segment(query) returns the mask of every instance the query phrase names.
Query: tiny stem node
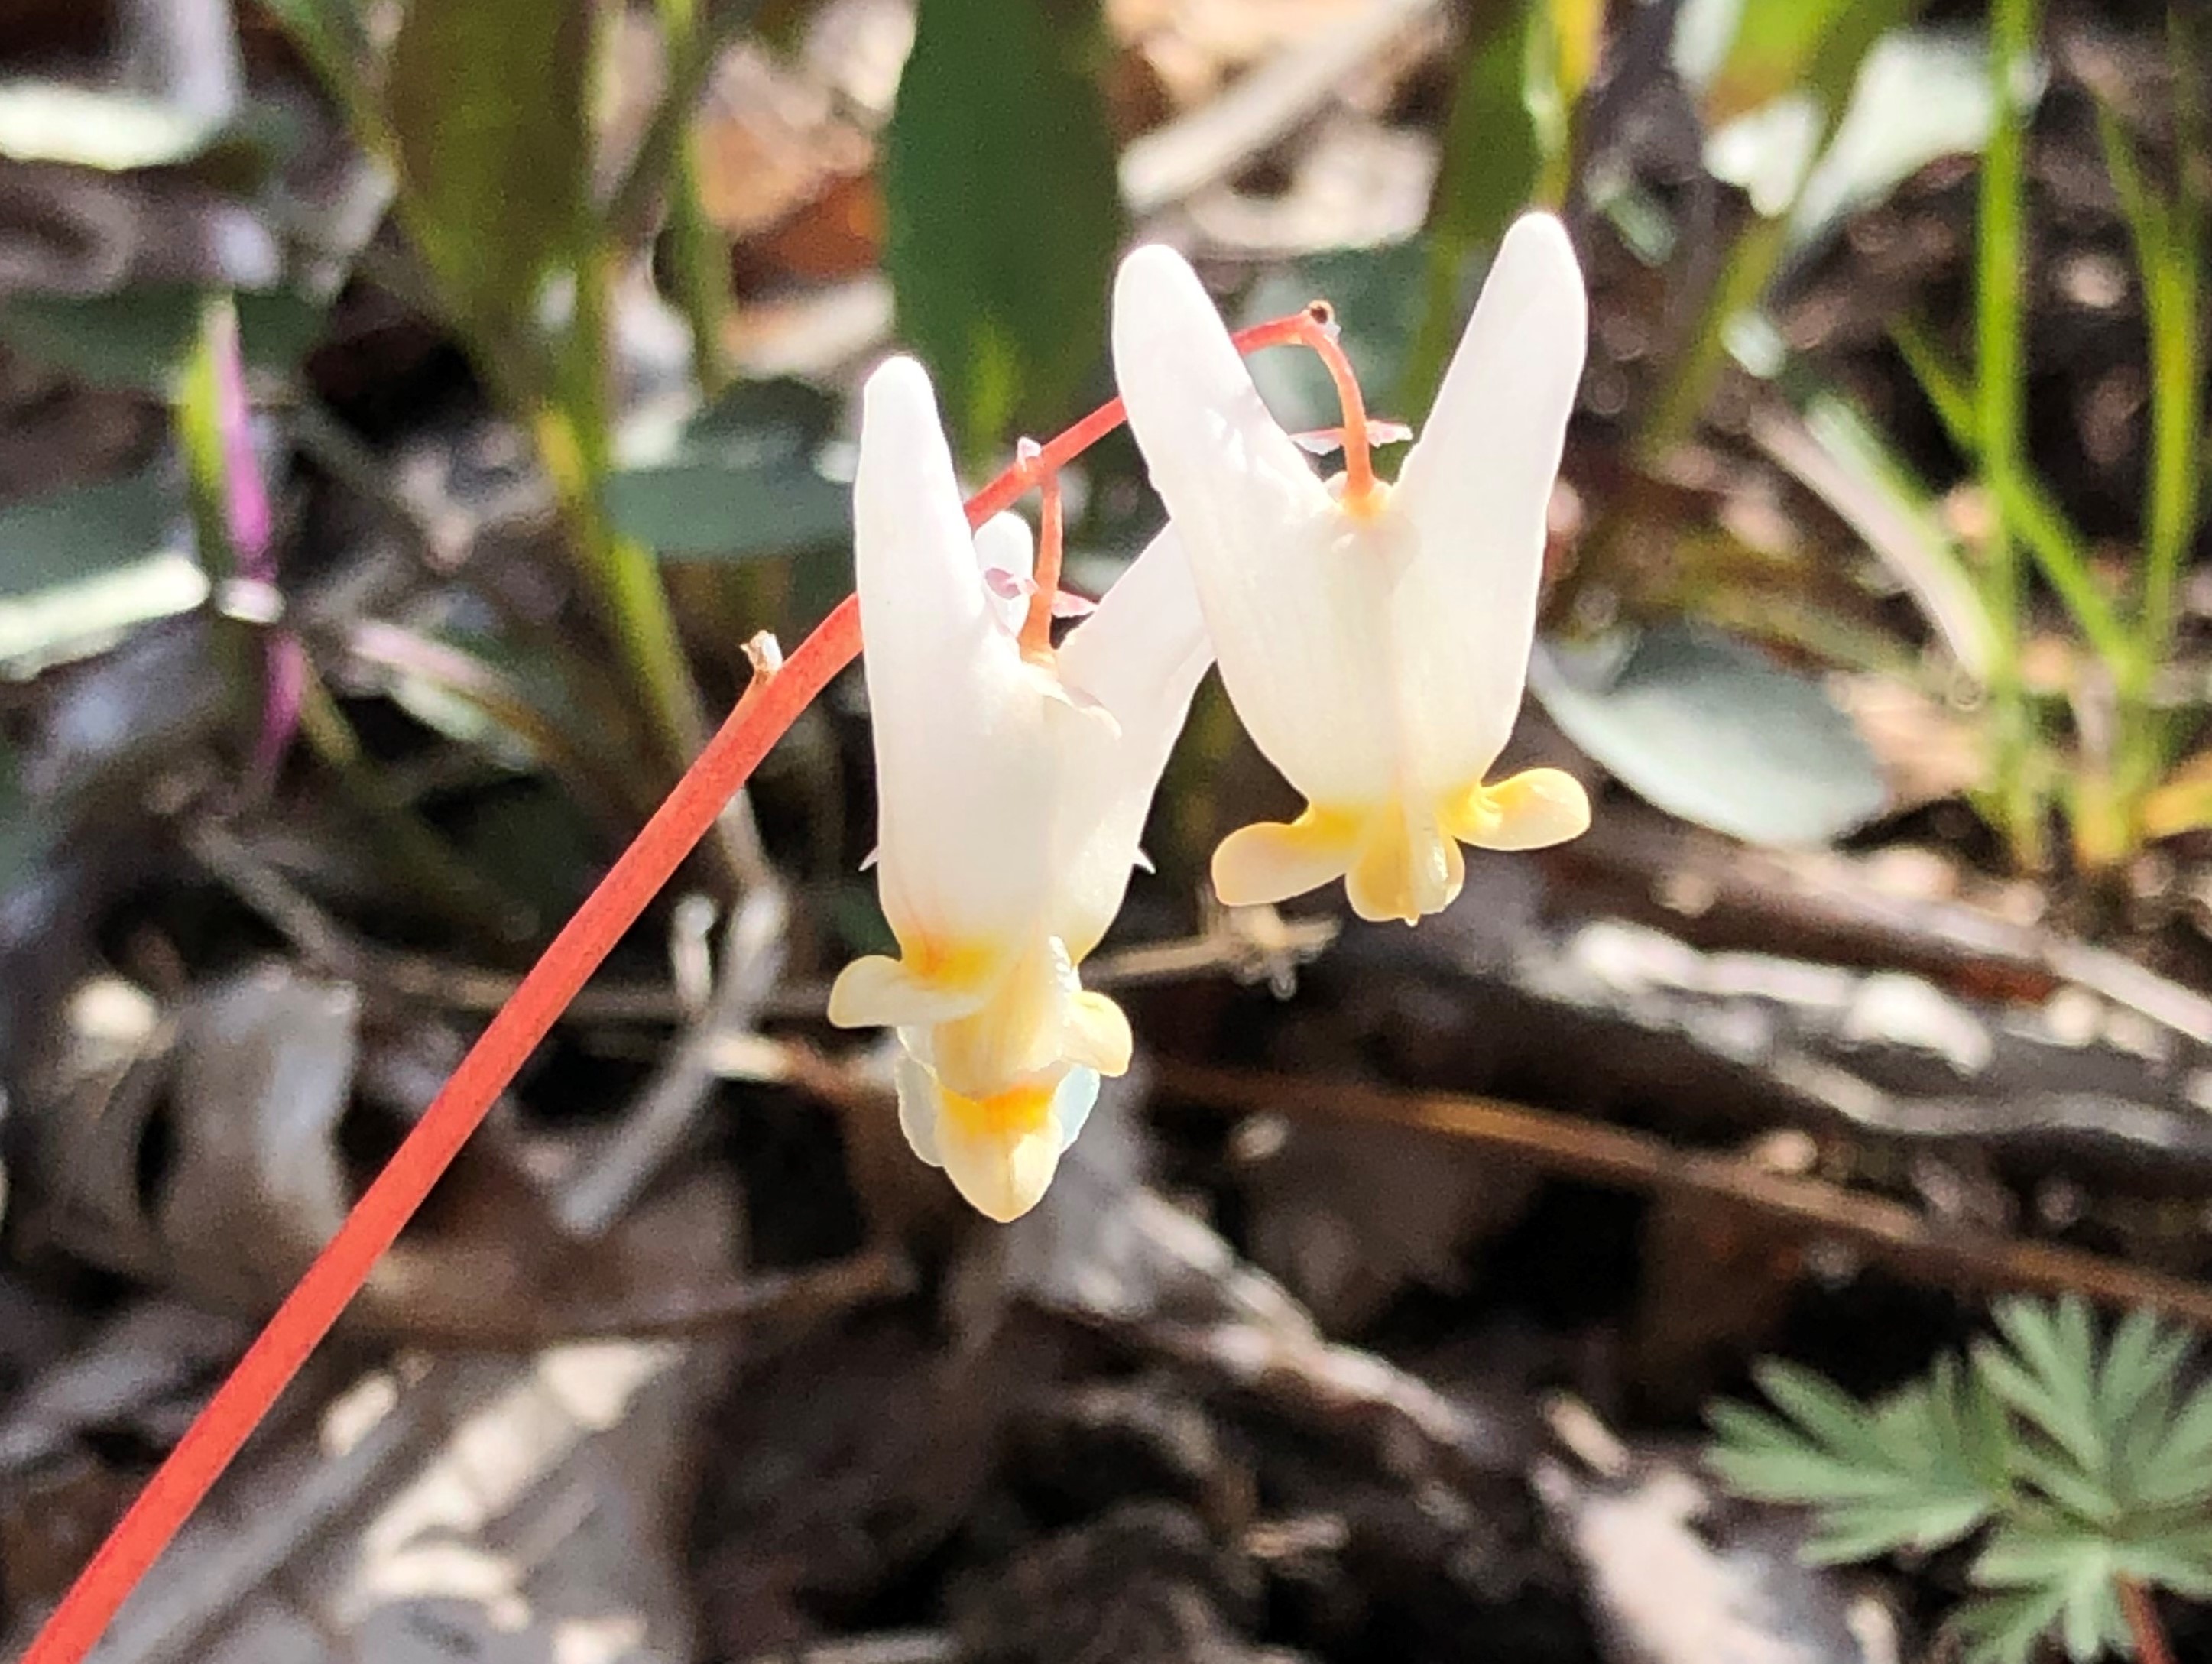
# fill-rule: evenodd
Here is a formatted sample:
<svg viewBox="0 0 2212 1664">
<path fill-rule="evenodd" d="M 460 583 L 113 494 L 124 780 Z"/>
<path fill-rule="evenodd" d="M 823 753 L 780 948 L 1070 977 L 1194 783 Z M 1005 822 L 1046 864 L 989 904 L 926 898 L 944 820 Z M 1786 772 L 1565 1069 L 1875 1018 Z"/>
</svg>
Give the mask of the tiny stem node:
<svg viewBox="0 0 2212 1664">
<path fill-rule="evenodd" d="M 779 641 L 773 632 L 764 630 L 757 633 L 745 642 L 744 653 L 750 671 L 750 680 L 746 692 L 750 692 L 770 680 L 782 670 L 784 659 Z"/>
</svg>

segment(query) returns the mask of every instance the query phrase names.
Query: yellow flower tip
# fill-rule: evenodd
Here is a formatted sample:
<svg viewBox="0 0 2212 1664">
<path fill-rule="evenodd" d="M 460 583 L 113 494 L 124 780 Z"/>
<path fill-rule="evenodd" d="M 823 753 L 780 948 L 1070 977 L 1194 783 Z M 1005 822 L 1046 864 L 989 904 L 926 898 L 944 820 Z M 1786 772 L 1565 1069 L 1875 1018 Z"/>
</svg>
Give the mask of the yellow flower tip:
<svg viewBox="0 0 2212 1664">
<path fill-rule="evenodd" d="M 977 1097 L 959 1094 L 939 1085 L 939 1093 L 942 1119 L 965 1137 L 1001 1139 L 1023 1136 L 1048 1125 L 1054 1090 L 1050 1084 L 1027 1083 L 995 1094 Z"/>
<path fill-rule="evenodd" d="M 1366 823 L 1358 858 L 1346 874 L 1346 894 L 1357 915 L 1371 921 L 1398 920 L 1410 926 L 1447 908 L 1462 890 L 1465 862 L 1455 841 L 1439 826 L 1434 814 L 1409 815 L 1401 804 L 1382 805 Z"/>
<path fill-rule="evenodd" d="M 1133 1035 L 1127 1016 L 1112 999 L 1093 991 L 1079 991 L 1070 997 L 1064 1015 L 1062 1055 L 1070 1063 L 1089 1068 L 1103 1076 L 1118 1077 L 1127 1072 L 1133 1054 Z"/>
<path fill-rule="evenodd" d="M 1577 780 L 1560 770 L 1540 768 L 1487 787 L 1477 783 L 1427 809 L 1395 800 L 1357 807 L 1310 806 L 1294 823 L 1258 823 L 1231 834 L 1215 852 L 1212 871 L 1217 895 L 1226 906 L 1282 901 L 1343 878 L 1353 912 L 1369 921 L 1396 920 L 1411 925 L 1449 906 L 1464 887 L 1465 865 L 1460 843 L 1499 851 L 1530 851 L 1566 841 L 1587 830 L 1591 817 L 1588 798 Z"/>
<path fill-rule="evenodd" d="M 944 1169 L 963 1197 L 979 1212 L 999 1224 L 1011 1223 L 1037 1205 L 1055 1175 L 1063 1142 L 1061 1130 L 1051 1112 L 1055 1090 L 1048 1085 L 1027 1084 L 982 1098 L 969 1097 L 939 1088 L 936 1153 Z"/>
</svg>

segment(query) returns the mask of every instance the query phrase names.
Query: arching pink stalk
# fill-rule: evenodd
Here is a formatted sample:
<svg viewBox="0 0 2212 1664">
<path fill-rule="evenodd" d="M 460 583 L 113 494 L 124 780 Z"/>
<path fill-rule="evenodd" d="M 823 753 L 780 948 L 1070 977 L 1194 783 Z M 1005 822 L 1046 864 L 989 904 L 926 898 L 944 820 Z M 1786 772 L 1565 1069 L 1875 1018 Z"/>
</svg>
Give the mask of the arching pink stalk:
<svg viewBox="0 0 2212 1664">
<path fill-rule="evenodd" d="M 18 1664 L 78 1664 L 329 1330 L 502 1091 L 623 934 L 630 927 L 773 745 L 861 648 L 858 603 L 848 596 L 772 674 L 757 681 L 666 799 L 499 1011 L 397 1151 L 69 1588 Z M 1120 424 L 1124 416 L 1116 398 L 1002 473 L 966 503 L 969 524 L 978 526 Z M 1244 330 L 1235 339 L 1243 352 L 1309 341 L 1315 323 L 1303 313 Z"/>
<path fill-rule="evenodd" d="M 210 306 L 204 325 L 212 371 L 214 416 L 221 453 L 222 509 L 226 531 L 240 578 L 273 590 L 276 580 L 271 502 L 252 443 L 252 418 L 238 319 L 234 307 L 227 301 Z M 307 664 L 303 646 L 294 633 L 279 626 L 270 629 L 265 640 L 263 720 L 251 764 L 253 780 L 264 783 L 274 776 L 296 726 L 306 683 Z"/>
</svg>

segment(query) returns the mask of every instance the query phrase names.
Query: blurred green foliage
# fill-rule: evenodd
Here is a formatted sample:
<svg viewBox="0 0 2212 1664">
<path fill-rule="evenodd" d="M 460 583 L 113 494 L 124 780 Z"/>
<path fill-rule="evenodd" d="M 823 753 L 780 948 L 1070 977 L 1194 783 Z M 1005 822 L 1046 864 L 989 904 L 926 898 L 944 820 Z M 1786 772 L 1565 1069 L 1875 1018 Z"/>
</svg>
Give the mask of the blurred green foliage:
<svg viewBox="0 0 2212 1664">
<path fill-rule="evenodd" d="M 1104 46 L 1092 0 L 921 0 L 915 39 L 884 143 L 885 265 L 895 288 L 899 334 L 929 364 L 961 453 L 974 463 L 1003 448 L 1018 429 L 1048 429 L 1076 416 L 1075 399 L 1102 361 L 1109 277 L 1124 234 L 1114 149 L 1095 71 Z"/>
<path fill-rule="evenodd" d="M 1996 1333 L 1875 1405 L 1862 1404 L 1812 1373 L 1775 1361 L 1758 1368 L 1758 1382 L 1781 1414 L 1731 1403 L 1713 1406 L 1711 1465 L 1727 1486 L 1747 1497 L 1810 1509 L 1814 1527 L 1808 1553 L 1826 1563 L 1866 1560 L 1901 1549 L 1932 1551 L 1984 1533 L 1966 1574 L 1975 1591 L 1949 1618 L 1964 1656 L 1976 1664 L 2025 1664 L 2051 1638 L 2078 1664 L 2117 1652 L 2147 1656 L 2125 1613 L 2127 1588 L 2163 1588 L 2202 1600 L 2212 1587 L 2212 1389 L 2184 1388 L 2193 1336 L 2143 1310 L 2132 1311 L 2105 1336 L 2078 1296 L 2052 1303 L 2013 1298 L 1995 1307 Z"/>
<path fill-rule="evenodd" d="M 409 0 L 386 68 L 385 94 L 404 216 L 447 303 L 475 328 L 498 327 L 532 309 L 539 282 L 550 270 L 573 265 L 590 240 L 586 191 L 589 164 L 586 93 L 593 14 L 574 0 Z"/>
<path fill-rule="evenodd" d="M 1917 24 L 1917 0 L 1686 0 L 1654 53 L 1650 12 L 1608 0 L 1504 0 L 1453 12 L 1466 26 L 1431 102 L 1439 164 L 1424 225 L 1396 245 L 1254 261 L 1237 305 L 1252 318 L 1328 297 L 1382 414 L 1419 418 L 1504 226 L 1533 203 L 1566 213 L 1613 307 L 1655 338 L 1626 404 L 1580 433 L 1589 519 L 1560 568 L 1532 687 L 1568 734 L 1629 786 L 1676 813 L 1756 841 L 1826 840 L 1881 812 L 1879 772 L 1823 683 L 1826 667 L 1908 677 L 1979 728 L 1990 764 L 1982 807 L 2032 866 L 2062 820 L 2079 863 L 2112 865 L 2150 838 L 2212 823 L 2212 755 L 2195 755 L 2203 701 L 2173 691 L 2184 581 L 2203 524 L 2206 149 L 2200 27 L 2172 8 L 2177 101 L 2168 146 L 2114 98 L 2100 115 L 2106 165 L 2144 300 L 2147 470 L 2139 547 L 2119 574 L 2026 460 L 2021 401 L 2032 357 L 2025 276 L 2035 240 L 2026 167 L 2045 70 L 2032 0 L 1994 0 L 1996 29 Z M 676 766 L 705 732 L 699 670 L 743 675 L 735 645 L 751 624 L 811 615 L 845 577 L 846 492 L 827 466 L 842 416 L 833 392 L 730 380 L 731 250 L 702 201 L 700 116 L 718 53 L 744 31 L 771 53 L 803 51 L 811 9 L 657 1 L 665 84 L 632 152 L 605 154 L 611 20 L 586 0 L 407 0 L 376 20 L 354 0 L 264 0 L 389 180 L 407 253 L 377 246 L 362 275 L 447 327 L 554 483 L 562 535 L 616 653 L 612 673 L 586 649 L 561 678 L 608 696 L 608 753 Z M 1108 288 L 1127 224 L 1104 92 L 1115 59 L 1097 0 L 921 0 L 877 171 L 897 338 L 929 362 L 963 460 L 975 468 L 1075 415 L 1102 381 Z M 1925 319 L 1899 319 L 1897 341 L 1994 513 L 1989 535 L 1960 530 L 1906 453 L 1826 363 L 1784 347 L 1774 319 L 1839 224 L 1933 161 L 1984 146 L 1969 349 Z M 180 554 L 183 498 L 173 468 L 64 495 L 0 525 L 0 561 L 21 552 L 4 618 L 33 665 L 101 638 L 50 630 L 64 603 L 115 630 L 114 574 Z M 1748 555 L 1728 527 L 1666 484 L 1731 376 L 1751 404 L 1750 438 L 1868 540 L 1920 614 L 1902 628 L 1853 599 L 1851 574 Z M 92 385 L 173 396 L 208 296 L 191 286 L 137 285 L 94 296 L 17 295 L 0 307 L 0 340 Z M 301 267 L 234 302 L 255 384 L 284 423 L 303 359 L 327 328 L 333 275 Z M 690 408 L 631 406 L 617 353 L 623 285 L 649 269 L 695 336 Z M 1620 78 L 1657 76 L 1694 128 L 1695 189 L 1656 186 L 1614 96 Z M 283 132 L 250 98 L 175 153 L 197 158 L 256 133 L 263 163 L 221 172 L 240 191 L 260 190 Z M 1331 422 L 1327 380 L 1294 352 L 1255 361 L 1262 392 L 1300 426 Z M 2056 695 L 2023 675 L 2025 648 L 2054 601 L 2076 655 L 2075 685 Z M 445 663 L 473 709 L 526 709 L 428 647 L 404 672 L 419 694 Z M 375 470 L 303 419 L 293 437 L 355 481 Z M 82 122 L 110 109 L 40 95 L 9 106 Z M 55 525 L 90 543 L 74 574 L 50 570 Z M 106 491 L 161 521 L 114 534 Z M 1096 463 L 1111 486 L 1127 453 Z"/>
</svg>

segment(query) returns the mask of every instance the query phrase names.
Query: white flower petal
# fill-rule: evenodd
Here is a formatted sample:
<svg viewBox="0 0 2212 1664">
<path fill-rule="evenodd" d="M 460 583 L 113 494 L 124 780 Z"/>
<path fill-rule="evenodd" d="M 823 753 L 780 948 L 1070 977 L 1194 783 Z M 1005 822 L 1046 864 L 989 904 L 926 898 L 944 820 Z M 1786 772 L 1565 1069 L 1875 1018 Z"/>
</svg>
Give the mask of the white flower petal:
<svg viewBox="0 0 2212 1664">
<path fill-rule="evenodd" d="M 1110 588 L 1091 616 L 1071 632 L 1056 655 L 1060 680 L 1073 697 L 1100 706 L 1113 720 L 1115 732 L 1097 725 L 1060 724 L 1065 762 L 1056 820 L 1055 885 L 1051 927 L 1079 963 L 1094 948 L 1121 906 L 1151 802 L 1194 691 L 1213 656 L 1183 550 L 1171 528 L 1162 532 Z"/>
<path fill-rule="evenodd" d="M 974 549 L 981 568 L 986 572 L 1000 571 L 1018 581 L 1018 592 L 1004 594 L 992 589 L 989 598 L 994 612 L 1008 632 L 1018 635 L 1028 610 L 1028 590 L 1034 574 L 1034 537 L 1029 525 L 1017 514 L 1007 511 L 994 516 L 975 532 Z"/>
<path fill-rule="evenodd" d="M 1326 803 L 1373 801 L 1394 789 L 1395 717 L 1389 679 L 1388 586 L 1396 560 L 1375 534 L 1385 529 L 1340 511 L 1299 451 L 1267 412 L 1218 317 L 1190 268 L 1172 252 L 1154 246 L 1131 253 L 1116 279 L 1113 334 L 1115 372 L 1133 430 L 1186 550 L 1226 687 L 1257 747 L 1310 799 Z"/>
<path fill-rule="evenodd" d="M 908 953 L 1012 945 L 1036 925 L 1048 892 L 1051 788 L 1055 769 L 1034 674 L 997 618 L 964 517 L 951 458 L 926 374 L 911 359 L 892 358 L 871 377 L 865 392 L 860 450 L 854 486 L 856 564 L 877 767 L 880 891 L 886 916 Z"/>
<path fill-rule="evenodd" d="M 1410 771 L 1431 790 L 1442 791 L 1478 780 L 1504 747 L 1519 709 L 1535 616 L 1549 501 L 1584 359 L 1588 309 L 1582 276 L 1564 228 L 1550 216 L 1530 215 L 1508 231 L 1426 423 L 1404 464 L 1388 513 L 1412 526 L 1419 549 L 1392 596 L 1390 634 L 1397 649 L 1396 672 L 1421 695 L 1406 705 L 1404 738 Z"/>
<path fill-rule="evenodd" d="M 1099 1073 L 1091 1069 L 1079 1067 L 1071 1069 L 1054 1095 L 1051 1111 L 1059 1130 L 1060 1151 L 1063 1154 L 1076 1140 L 1095 1106 L 1102 1086 Z"/>
<path fill-rule="evenodd" d="M 915 1057 L 902 1051 L 895 1064 L 895 1079 L 901 1129 L 915 1155 L 928 1166 L 942 1167 L 937 1146 L 938 1101 L 935 1083 L 927 1068 Z"/>
</svg>

